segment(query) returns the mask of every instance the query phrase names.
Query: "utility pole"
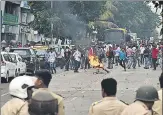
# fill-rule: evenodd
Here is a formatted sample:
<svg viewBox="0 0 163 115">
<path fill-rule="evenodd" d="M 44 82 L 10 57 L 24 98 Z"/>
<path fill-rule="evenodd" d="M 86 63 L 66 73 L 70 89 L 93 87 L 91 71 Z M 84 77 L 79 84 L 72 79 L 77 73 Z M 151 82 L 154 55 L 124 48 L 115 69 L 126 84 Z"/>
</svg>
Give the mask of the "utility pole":
<svg viewBox="0 0 163 115">
<path fill-rule="evenodd" d="M 53 16 L 52 18 L 53 15 L 51 15 L 51 43 L 52 45 L 53 37 L 53 24 L 52 20 Z M 51 1 L 51 10 L 53 13 L 53 1 Z"/>
<path fill-rule="evenodd" d="M 161 12 L 162 24 L 162 29 L 163 27 L 163 3 L 162 5 L 161 9 L 162 8 Z M 162 55 L 162 73 L 163 71 L 163 47 L 161 49 Z M 162 47 L 163 45 L 163 36 L 162 32 L 161 33 L 162 39 L 161 42 Z"/>
</svg>

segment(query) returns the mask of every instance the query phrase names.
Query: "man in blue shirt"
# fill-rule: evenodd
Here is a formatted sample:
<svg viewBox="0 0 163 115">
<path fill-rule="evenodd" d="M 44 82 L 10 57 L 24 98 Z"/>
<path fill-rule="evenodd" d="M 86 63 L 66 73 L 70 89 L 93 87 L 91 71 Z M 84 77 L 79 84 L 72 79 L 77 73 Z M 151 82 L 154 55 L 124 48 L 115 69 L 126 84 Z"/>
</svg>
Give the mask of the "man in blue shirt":
<svg viewBox="0 0 163 115">
<path fill-rule="evenodd" d="M 125 62 L 126 58 L 126 53 L 124 49 L 121 49 L 119 52 L 119 56 L 120 64 L 124 69 L 126 72 L 126 66 Z"/>
</svg>

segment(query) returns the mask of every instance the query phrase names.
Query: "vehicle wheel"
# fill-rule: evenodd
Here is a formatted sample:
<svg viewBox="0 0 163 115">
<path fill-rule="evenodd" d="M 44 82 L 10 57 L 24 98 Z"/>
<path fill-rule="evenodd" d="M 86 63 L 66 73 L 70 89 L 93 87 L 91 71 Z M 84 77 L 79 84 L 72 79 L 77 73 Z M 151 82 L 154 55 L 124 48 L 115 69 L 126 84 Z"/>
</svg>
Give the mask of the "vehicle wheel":
<svg viewBox="0 0 163 115">
<path fill-rule="evenodd" d="M 15 76 L 13 77 L 17 77 L 18 75 L 17 69 L 15 72 Z"/>
<path fill-rule="evenodd" d="M 25 75 L 26 75 L 27 71 L 27 68 L 26 68 L 24 73 L 22 74 Z"/>
<path fill-rule="evenodd" d="M 34 69 L 33 74 L 35 74 L 36 70 L 35 71 Z"/>
<path fill-rule="evenodd" d="M 20 68 L 17 73 L 17 76 L 21 75 L 20 74 Z"/>
<path fill-rule="evenodd" d="M 7 72 L 6 77 L 6 83 L 10 82 L 9 81 L 9 72 Z"/>
</svg>

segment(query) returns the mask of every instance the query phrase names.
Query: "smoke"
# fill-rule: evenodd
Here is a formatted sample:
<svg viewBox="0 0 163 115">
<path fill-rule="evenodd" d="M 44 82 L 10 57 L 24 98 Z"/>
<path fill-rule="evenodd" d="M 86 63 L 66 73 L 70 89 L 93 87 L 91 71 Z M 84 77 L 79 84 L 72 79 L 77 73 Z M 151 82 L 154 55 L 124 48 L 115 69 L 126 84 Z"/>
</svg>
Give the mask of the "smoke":
<svg viewBox="0 0 163 115">
<path fill-rule="evenodd" d="M 71 38 L 73 39 L 71 40 L 75 40 L 79 39 L 78 40 L 85 37 L 86 29 L 86 24 L 82 21 L 80 20 L 78 15 L 76 14 L 77 15 L 72 14 L 70 10 L 71 8 L 69 6 L 67 1 L 59 1 L 55 2 L 55 5 L 58 5 L 56 6 L 58 11 L 62 13 L 59 13 L 62 15 L 58 16 L 61 18 L 64 23 L 63 27 L 65 28 L 62 30 L 62 34 L 63 36 L 67 36 Z"/>
</svg>

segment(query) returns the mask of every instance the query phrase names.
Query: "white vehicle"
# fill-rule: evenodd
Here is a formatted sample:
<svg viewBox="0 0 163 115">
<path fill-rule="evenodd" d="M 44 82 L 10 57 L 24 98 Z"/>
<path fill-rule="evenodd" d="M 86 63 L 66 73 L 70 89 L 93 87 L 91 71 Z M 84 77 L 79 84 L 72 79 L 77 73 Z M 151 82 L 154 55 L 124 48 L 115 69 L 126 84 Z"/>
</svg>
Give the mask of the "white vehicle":
<svg viewBox="0 0 163 115">
<path fill-rule="evenodd" d="M 26 64 L 27 63 L 23 62 L 23 60 L 19 54 L 17 53 L 13 53 L 9 52 L 9 54 L 12 59 L 16 64 L 17 72 L 17 76 L 22 75 L 20 74 L 25 74 L 26 72 Z"/>
<path fill-rule="evenodd" d="M 17 74 L 16 63 L 15 63 L 7 52 L 1 52 L 1 78 L 5 78 L 7 83 L 8 81 L 9 83 L 9 78 L 14 77 L 16 77 Z"/>
</svg>

